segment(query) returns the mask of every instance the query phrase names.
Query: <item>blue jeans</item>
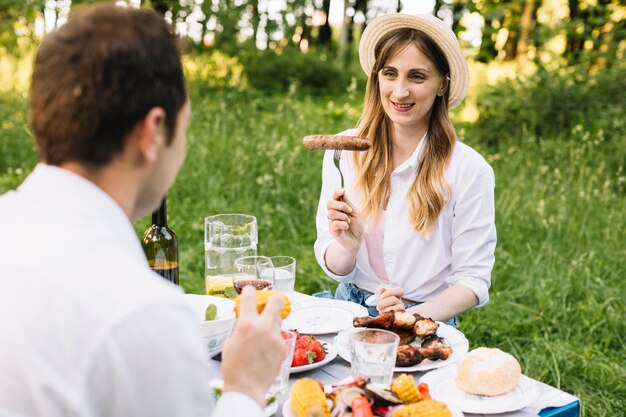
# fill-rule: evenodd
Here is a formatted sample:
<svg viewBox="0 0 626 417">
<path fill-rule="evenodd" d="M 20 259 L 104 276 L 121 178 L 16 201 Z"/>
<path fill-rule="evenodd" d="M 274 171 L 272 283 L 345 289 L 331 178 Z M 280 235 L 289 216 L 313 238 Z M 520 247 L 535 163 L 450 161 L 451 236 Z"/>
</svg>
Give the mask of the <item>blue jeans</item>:
<svg viewBox="0 0 626 417">
<path fill-rule="evenodd" d="M 379 313 L 376 307 L 366 305 L 365 300 L 373 294 L 364 290 L 351 283 L 340 283 L 337 288 L 334 297 L 329 289 L 319 293 L 313 294 L 313 296 L 321 298 L 344 300 L 354 302 L 363 306 L 367 309 L 370 316 L 375 317 L 379 315 Z M 456 317 L 454 317 L 443 322 L 456 328 L 457 322 Z M 405 304 L 405 308 L 409 308 L 419 304 L 420 303 L 411 303 Z"/>
</svg>

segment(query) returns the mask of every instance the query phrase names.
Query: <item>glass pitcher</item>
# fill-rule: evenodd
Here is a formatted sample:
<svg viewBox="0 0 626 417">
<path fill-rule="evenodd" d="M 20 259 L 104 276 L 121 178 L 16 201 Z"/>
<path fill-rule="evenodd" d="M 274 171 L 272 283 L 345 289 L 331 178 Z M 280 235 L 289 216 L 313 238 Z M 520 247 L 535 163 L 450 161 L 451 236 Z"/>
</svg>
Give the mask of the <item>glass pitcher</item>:
<svg viewBox="0 0 626 417">
<path fill-rule="evenodd" d="M 240 214 L 219 214 L 205 218 L 205 285 L 207 294 L 212 295 L 233 298 L 237 295 L 233 286 L 234 260 L 246 256 L 257 256 L 258 236 L 256 218 L 250 215 Z"/>
</svg>

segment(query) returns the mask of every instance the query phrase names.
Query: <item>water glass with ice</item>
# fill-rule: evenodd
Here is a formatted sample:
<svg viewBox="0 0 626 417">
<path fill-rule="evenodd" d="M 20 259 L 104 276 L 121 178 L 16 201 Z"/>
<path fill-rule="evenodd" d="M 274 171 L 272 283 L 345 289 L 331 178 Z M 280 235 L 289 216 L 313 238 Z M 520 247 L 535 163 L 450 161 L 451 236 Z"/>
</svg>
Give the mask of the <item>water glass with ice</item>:
<svg viewBox="0 0 626 417">
<path fill-rule="evenodd" d="M 287 295 L 293 294 L 294 290 L 296 275 L 296 262 L 295 258 L 287 256 L 272 256 L 270 258 L 274 266 L 275 277 L 274 288 L 276 290 L 282 292 Z"/>
<path fill-rule="evenodd" d="M 354 376 L 360 375 L 368 379 L 372 383 L 388 385 L 392 382 L 397 353 L 399 342 L 399 336 L 393 332 L 377 329 L 356 329 L 351 336 L 351 371 Z"/>
</svg>

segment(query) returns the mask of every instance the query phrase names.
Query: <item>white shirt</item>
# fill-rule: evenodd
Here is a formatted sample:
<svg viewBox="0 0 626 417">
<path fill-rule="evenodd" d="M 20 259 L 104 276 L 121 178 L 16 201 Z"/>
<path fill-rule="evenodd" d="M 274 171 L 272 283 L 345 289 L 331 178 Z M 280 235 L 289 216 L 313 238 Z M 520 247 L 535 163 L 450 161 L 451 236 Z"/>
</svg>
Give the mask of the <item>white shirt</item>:
<svg viewBox="0 0 626 417">
<path fill-rule="evenodd" d="M 487 302 L 496 241 L 494 202 L 495 181 L 493 171 L 487 162 L 475 151 L 461 142 L 456 142 L 451 160 L 445 172 L 452 191 L 451 200 L 444 207 L 432 230 L 430 238 L 426 239 L 416 232 L 409 220 L 406 196 L 415 179 L 421 152 L 427 139 L 425 134 L 411 157 L 394 170 L 390 179 L 390 196 L 385 215 L 383 253 L 384 265 L 392 287 L 399 286 L 405 290 L 404 298 L 419 302 L 427 301 L 453 284 L 465 285 L 475 293 L 481 306 Z M 326 151 L 323 163 L 321 194 L 316 218 L 317 230 L 317 239 L 314 246 L 316 259 L 328 276 L 340 282 L 352 282 L 361 288 L 371 292 L 377 291 L 384 283 L 379 280 L 370 265 L 366 245 L 362 244 L 357 255 L 355 268 L 346 276 L 337 276 L 327 269 L 324 259 L 324 255 L 329 245 L 335 241 L 329 231 L 326 204 L 332 197 L 333 191 L 340 187 L 340 178 L 333 161 L 333 151 Z M 346 193 L 352 202 L 360 206 L 361 197 L 359 192 L 354 190 L 354 166 L 352 152 L 344 151 L 341 158 L 341 168 L 344 176 Z M 351 129 L 341 135 L 355 135 L 357 130 Z"/>
<path fill-rule="evenodd" d="M 164 280 L 150 270 L 132 225 L 118 204 L 95 185 L 84 178 L 60 168 L 40 164 L 17 190 L 0 197 L 0 218 L 2 234 L 0 243 L 0 416 L 178 416 L 209 416 L 213 407 L 208 383 L 210 376 L 206 349 L 202 344 L 197 321 L 183 300 L 180 289 Z M 246 396 L 234 393 L 222 397 L 213 415 L 263 416 L 259 406 Z"/>
</svg>

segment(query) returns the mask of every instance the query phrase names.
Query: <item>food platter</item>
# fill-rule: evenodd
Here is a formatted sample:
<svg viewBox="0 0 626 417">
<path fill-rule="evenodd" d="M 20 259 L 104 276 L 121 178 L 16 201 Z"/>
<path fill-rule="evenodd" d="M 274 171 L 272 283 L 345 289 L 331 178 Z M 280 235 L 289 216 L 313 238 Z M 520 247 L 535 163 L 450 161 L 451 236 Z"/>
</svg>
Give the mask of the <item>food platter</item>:
<svg viewBox="0 0 626 417">
<path fill-rule="evenodd" d="M 335 333 L 352 327 L 352 318 L 368 314 L 366 309 L 358 304 L 346 301 L 321 299 L 319 300 L 302 303 L 292 306 L 292 310 L 288 317 L 283 320 L 283 328 L 296 330 L 303 334 L 316 335 Z"/>
<path fill-rule="evenodd" d="M 416 365 L 407 367 L 395 367 L 393 372 L 408 372 L 425 371 L 440 368 L 457 362 L 465 356 L 469 349 L 469 344 L 463 333 L 453 327 L 442 322 L 439 322 L 439 327 L 437 331 L 437 336 L 444 338 L 449 343 L 454 352 L 445 360 L 438 360 L 434 361 L 426 359 L 422 362 Z M 335 346 L 337 349 L 338 355 L 347 361 L 351 363 L 351 356 L 350 337 L 355 328 L 350 328 L 340 332 L 335 339 Z M 411 345 L 420 345 L 422 341 L 417 338 Z"/>
<path fill-rule="evenodd" d="M 287 401 L 283 404 L 282 411 L 282 417 L 297 417 L 291 405 L 291 400 L 287 398 Z M 455 406 L 451 406 L 450 404 L 446 404 L 451 412 L 451 417 L 464 417 L 463 412 L 459 408 Z"/>
<path fill-rule="evenodd" d="M 293 374 L 297 373 L 304 372 L 318 368 L 332 361 L 337 355 L 337 349 L 332 344 L 328 343 L 322 343 L 326 350 L 326 355 L 323 360 L 308 365 L 296 366 L 290 368 L 290 373 Z"/>
<path fill-rule="evenodd" d="M 535 402 L 539 394 L 539 390 L 536 382 L 524 375 L 521 376 L 515 388 L 510 392 L 500 395 L 491 397 L 487 396 L 469 394 L 459 388 L 455 382 L 455 378 L 457 371 L 457 366 L 451 366 L 425 374 L 420 380 L 421 383 L 428 383 L 432 397 L 446 403 L 452 403 L 459 407 L 463 412 L 481 414 L 494 414 L 518 410 L 523 408 Z"/>
</svg>

